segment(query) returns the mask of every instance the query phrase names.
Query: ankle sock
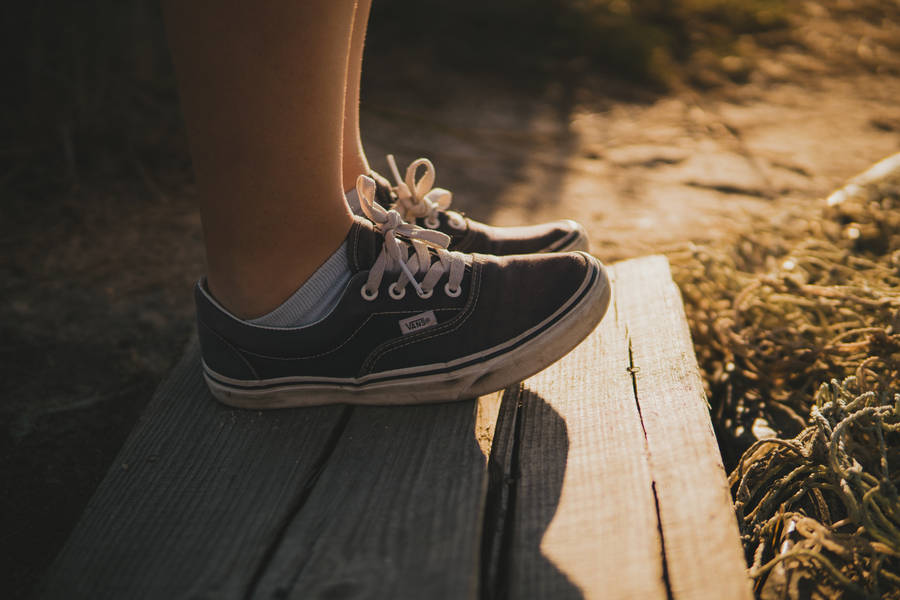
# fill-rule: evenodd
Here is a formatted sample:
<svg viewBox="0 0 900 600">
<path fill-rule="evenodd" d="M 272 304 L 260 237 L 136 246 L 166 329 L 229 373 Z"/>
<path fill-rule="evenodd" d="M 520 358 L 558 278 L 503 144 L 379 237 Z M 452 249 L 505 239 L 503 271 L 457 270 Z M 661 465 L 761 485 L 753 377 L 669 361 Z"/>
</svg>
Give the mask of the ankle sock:
<svg viewBox="0 0 900 600">
<path fill-rule="evenodd" d="M 248 321 L 253 324 L 273 327 L 296 327 L 311 324 L 326 316 L 332 310 L 351 277 L 351 273 L 347 253 L 347 242 L 345 241 L 334 254 L 326 260 L 298 290 L 281 305 L 268 314 Z"/>
</svg>

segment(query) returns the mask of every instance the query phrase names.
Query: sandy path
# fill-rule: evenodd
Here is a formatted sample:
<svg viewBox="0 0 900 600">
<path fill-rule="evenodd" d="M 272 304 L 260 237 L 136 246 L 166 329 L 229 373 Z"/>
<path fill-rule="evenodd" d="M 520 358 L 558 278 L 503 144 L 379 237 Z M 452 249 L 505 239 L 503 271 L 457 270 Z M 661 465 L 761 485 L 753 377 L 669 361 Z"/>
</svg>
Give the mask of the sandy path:
<svg viewBox="0 0 900 600">
<path fill-rule="evenodd" d="M 849 177 L 875 161 L 900 149 L 900 79 L 864 74 L 851 78 L 808 79 L 805 84 L 779 83 L 769 86 L 750 85 L 705 97 L 690 91 L 645 102 L 613 102 L 596 91 L 551 89 L 536 96 L 465 81 L 454 82 L 452 93 L 436 102 L 427 93 L 375 94 L 364 113 L 364 129 L 375 169 L 386 169 L 380 155 L 388 150 L 397 154 L 401 166 L 420 155 L 431 157 L 438 169 L 437 184 L 454 190 L 454 206 L 476 218 L 498 224 L 521 224 L 566 217 L 577 219 L 590 229 L 593 251 L 607 260 L 662 250 L 684 241 L 705 241 L 728 233 L 731 224 L 769 218 L 787 206 L 816 202 Z"/>
</svg>

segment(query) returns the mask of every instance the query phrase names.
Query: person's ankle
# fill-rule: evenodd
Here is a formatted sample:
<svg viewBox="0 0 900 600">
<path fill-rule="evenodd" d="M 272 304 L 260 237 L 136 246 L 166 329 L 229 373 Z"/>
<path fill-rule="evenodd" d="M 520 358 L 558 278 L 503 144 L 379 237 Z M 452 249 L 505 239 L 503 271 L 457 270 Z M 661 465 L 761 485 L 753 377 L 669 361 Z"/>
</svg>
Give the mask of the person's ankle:
<svg viewBox="0 0 900 600">
<path fill-rule="evenodd" d="M 279 307 L 310 279 L 313 275 L 344 243 L 347 233 L 342 226 L 340 230 L 336 229 L 334 234 L 326 237 L 332 241 L 314 244 L 304 243 L 301 248 L 293 250 L 285 249 L 273 256 L 270 252 L 265 256 L 242 256 L 240 261 L 224 262 L 224 259 L 236 257 L 208 258 L 207 273 L 207 288 L 213 297 L 234 316 L 243 320 L 251 320 L 267 315 Z M 348 214 L 347 231 L 354 220 Z M 298 238 L 303 238 L 302 234 L 298 232 Z"/>
<path fill-rule="evenodd" d="M 356 183 L 359 175 L 368 175 L 372 170 L 364 154 L 360 151 L 344 156 L 342 168 L 343 188 L 346 193 L 356 189 Z"/>
<path fill-rule="evenodd" d="M 273 280 L 254 274 L 237 275 L 237 269 L 232 269 L 227 275 L 210 268 L 206 280 L 206 286 L 213 298 L 232 315 L 242 320 L 250 320 L 269 313 L 280 305 L 300 285 L 305 282 L 305 278 L 298 284 L 281 285 L 284 282 L 293 279 L 284 274 Z"/>
</svg>

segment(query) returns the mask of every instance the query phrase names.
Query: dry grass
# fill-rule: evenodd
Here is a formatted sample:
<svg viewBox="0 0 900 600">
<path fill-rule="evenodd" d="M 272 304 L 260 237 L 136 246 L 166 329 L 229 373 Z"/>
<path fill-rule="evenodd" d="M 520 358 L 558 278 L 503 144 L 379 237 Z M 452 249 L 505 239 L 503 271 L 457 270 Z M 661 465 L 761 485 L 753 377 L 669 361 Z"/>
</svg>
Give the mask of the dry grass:
<svg viewBox="0 0 900 600">
<path fill-rule="evenodd" d="M 731 475 L 735 504 L 751 569 L 761 597 L 834 597 L 849 596 L 900 598 L 900 505 L 897 494 L 900 453 L 900 210 L 900 154 L 832 196 L 819 215 L 787 215 L 776 223 L 737 234 L 736 244 L 715 248 L 693 248 L 673 257 L 675 273 L 683 291 L 699 360 L 708 382 L 715 423 Z"/>
</svg>

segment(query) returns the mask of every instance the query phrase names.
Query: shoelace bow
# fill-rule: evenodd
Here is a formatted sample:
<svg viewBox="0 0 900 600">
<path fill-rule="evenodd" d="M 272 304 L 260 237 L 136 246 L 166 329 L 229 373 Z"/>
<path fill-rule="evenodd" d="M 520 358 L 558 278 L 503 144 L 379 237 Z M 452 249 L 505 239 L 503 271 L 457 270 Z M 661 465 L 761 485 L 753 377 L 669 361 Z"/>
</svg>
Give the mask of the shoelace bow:
<svg viewBox="0 0 900 600">
<path fill-rule="evenodd" d="M 452 201 L 452 192 L 443 188 L 434 188 L 436 173 L 433 163 L 428 158 L 419 158 L 409 165 L 406 170 L 405 179 L 401 178 L 394 156 L 389 154 L 387 160 L 396 182 L 396 188 L 397 200 L 392 208 L 398 211 L 404 219 L 411 222 L 418 218 L 424 218 L 426 226 L 432 229 L 438 227 L 439 221 L 437 215 L 438 211 L 447 209 Z M 465 225 L 461 216 L 456 213 L 450 212 L 450 224 L 457 229 L 463 229 Z M 417 172 L 420 166 L 425 166 L 425 174 L 416 181 Z"/>
<path fill-rule="evenodd" d="M 362 209 L 384 238 L 383 248 L 372 267 L 362 293 L 365 298 L 374 300 L 385 273 L 395 265 L 399 265 L 401 273 L 397 281 L 391 285 L 389 291 L 392 297 L 398 299 L 405 295 L 405 285 L 410 282 L 420 297 L 427 298 L 431 296 L 434 287 L 443 274 L 450 271 L 445 291 L 450 296 L 458 296 L 465 269 L 464 255 L 446 250 L 450 240 L 449 236 L 438 231 L 422 228 L 404 221 L 400 213 L 393 209 L 386 210 L 375 201 L 376 183 L 370 178 L 361 174 L 357 182 L 357 189 Z M 433 263 L 429 248 L 433 249 L 438 259 Z M 422 281 L 417 281 L 414 275 L 423 275 Z"/>
</svg>

